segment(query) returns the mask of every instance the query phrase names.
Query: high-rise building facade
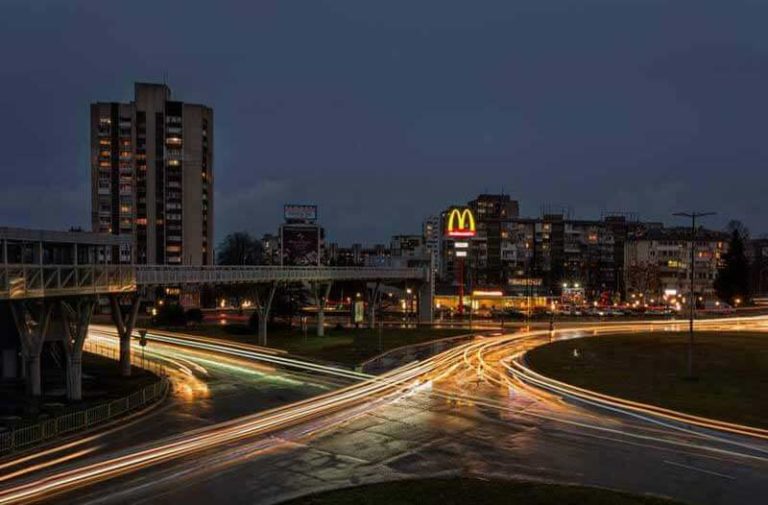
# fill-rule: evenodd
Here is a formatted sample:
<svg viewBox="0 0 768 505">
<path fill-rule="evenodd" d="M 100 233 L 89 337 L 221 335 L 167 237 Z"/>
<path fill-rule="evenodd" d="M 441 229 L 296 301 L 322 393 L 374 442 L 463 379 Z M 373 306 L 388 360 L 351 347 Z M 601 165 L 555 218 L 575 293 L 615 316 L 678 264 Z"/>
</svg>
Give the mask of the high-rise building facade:
<svg viewBox="0 0 768 505">
<path fill-rule="evenodd" d="M 171 100 L 171 89 L 163 84 L 136 83 L 134 100 L 130 103 L 100 102 L 91 104 L 92 231 L 133 236 L 135 241 L 133 261 L 140 264 L 199 265 L 213 264 L 213 111 L 210 107 Z"/>
<path fill-rule="evenodd" d="M 690 291 L 691 233 L 689 228 L 654 228 L 646 231 L 639 231 L 627 237 L 625 244 L 625 284 L 628 293 L 659 298 L 664 295 L 673 296 L 684 295 Z M 728 247 L 728 237 L 726 233 L 701 228 L 697 230 L 694 257 L 694 276 L 693 289 L 697 296 L 712 298 L 715 292 L 713 284 Z"/>
</svg>

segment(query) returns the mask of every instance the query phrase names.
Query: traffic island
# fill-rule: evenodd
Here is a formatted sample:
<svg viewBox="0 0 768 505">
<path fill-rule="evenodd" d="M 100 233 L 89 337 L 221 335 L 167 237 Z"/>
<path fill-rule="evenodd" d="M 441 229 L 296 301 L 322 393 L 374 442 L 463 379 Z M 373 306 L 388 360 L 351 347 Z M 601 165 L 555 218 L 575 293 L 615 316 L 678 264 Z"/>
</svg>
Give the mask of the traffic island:
<svg viewBox="0 0 768 505">
<path fill-rule="evenodd" d="M 509 481 L 461 478 L 437 479 L 408 480 L 374 484 L 325 492 L 301 497 L 284 503 L 284 505 L 387 505 L 391 504 L 406 505 L 489 505 L 517 503 L 524 503 L 528 505 L 559 505 L 568 504 L 591 505 L 673 505 L 681 503 L 660 498 L 634 495 L 596 488 Z"/>
<path fill-rule="evenodd" d="M 768 403 L 768 335 L 763 333 L 698 331 L 695 335 L 693 356 L 694 374 L 691 378 L 687 373 L 688 333 L 656 332 L 641 334 L 600 336 L 559 341 L 533 349 L 526 356 L 526 363 L 530 368 L 546 377 L 595 392 L 706 418 L 761 428 L 768 428 L 768 420 L 765 416 L 765 407 Z"/>
</svg>

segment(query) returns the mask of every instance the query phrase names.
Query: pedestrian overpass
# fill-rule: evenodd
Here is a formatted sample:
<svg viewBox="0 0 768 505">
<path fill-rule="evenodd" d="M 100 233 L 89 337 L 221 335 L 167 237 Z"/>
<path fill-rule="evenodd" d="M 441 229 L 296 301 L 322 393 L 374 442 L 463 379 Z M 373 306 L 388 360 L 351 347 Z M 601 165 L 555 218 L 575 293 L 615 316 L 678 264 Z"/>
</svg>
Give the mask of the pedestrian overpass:
<svg viewBox="0 0 768 505">
<path fill-rule="evenodd" d="M 0 318 L 11 320 L 18 332 L 22 357 L 22 375 L 26 378 L 29 395 L 41 395 L 40 358 L 44 342 L 60 341 L 63 345 L 68 372 L 67 389 L 70 399 L 80 399 L 82 349 L 97 297 L 106 297 L 110 300 L 112 318 L 120 338 L 120 365 L 123 375 L 131 375 L 130 345 L 142 297 L 153 287 L 215 286 L 238 285 L 245 286 L 259 316 L 259 344 L 267 344 L 267 322 L 276 290 L 282 285 L 300 282 L 310 285 L 317 307 L 317 335 L 324 336 L 325 305 L 333 282 L 364 281 L 372 286 L 369 302 L 369 321 L 373 324 L 382 284 L 404 283 L 414 288 L 417 294 L 419 321 L 427 323 L 432 322 L 433 276 L 430 268 L 364 267 L 192 266 L 164 266 L 121 264 L 130 245 L 130 237 L 79 232 L 62 232 L 0 228 Z M 0 339 L 3 378 L 16 373 L 17 348 Z"/>
</svg>

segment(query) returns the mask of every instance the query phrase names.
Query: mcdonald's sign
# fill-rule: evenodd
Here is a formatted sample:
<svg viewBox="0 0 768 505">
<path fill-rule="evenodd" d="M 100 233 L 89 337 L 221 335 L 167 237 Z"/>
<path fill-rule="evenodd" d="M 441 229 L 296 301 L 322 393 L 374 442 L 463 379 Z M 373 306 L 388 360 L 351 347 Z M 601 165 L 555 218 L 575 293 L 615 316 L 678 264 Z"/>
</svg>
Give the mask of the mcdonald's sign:
<svg viewBox="0 0 768 505">
<path fill-rule="evenodd" d="M 446 225 L 446 235 L 450 237 L 474 237 L 476 234 L 476 225 L 474 216 L 469 208 L 453 208 L 448 214 Z"/>
</svg>

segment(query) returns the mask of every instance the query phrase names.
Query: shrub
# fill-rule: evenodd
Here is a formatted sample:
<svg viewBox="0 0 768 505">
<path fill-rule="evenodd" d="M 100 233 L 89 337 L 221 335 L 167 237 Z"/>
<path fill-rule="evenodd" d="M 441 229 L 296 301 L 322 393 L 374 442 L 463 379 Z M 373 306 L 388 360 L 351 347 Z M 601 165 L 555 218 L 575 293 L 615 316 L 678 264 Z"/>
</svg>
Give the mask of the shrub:
<svg viewBox="0 0 768 505">
<path fill-rule="evenodd" d="M 159 307 L 157 313 L 153 320 L 154 324 L 158 326 L 186 326 L 186 316 L 183 308 L 177 304 L 165 304 L 160 306 Z"/>
<path fill-rule="evenodd" d="M 200 308 L 192 308 L 187 310 L 185 315 L 187 323 L 192 323 L 201 324 L 203 321 L 203 314 Z"/>
</svg>

